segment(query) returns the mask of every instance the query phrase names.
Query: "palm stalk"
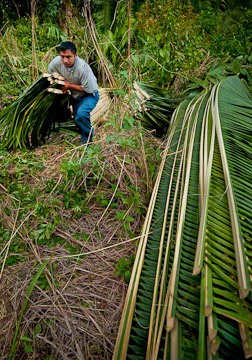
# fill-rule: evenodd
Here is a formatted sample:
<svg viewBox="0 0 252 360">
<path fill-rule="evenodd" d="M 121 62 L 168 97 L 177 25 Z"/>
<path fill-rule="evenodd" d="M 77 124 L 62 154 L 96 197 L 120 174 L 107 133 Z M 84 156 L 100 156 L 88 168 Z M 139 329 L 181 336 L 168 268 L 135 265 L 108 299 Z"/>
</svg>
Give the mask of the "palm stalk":
<svg viewBox="0 0 252 360">
<path fill-rule="evenodd" d="M 171 118 L 173 112 L 182 100 L 182 97 L 173 98 L 171 92 L 157 87 L 152 84 L 149 84 L 145 82 L 134 82 L 134 89 L 133 93 L 135 98 L 134 102 L 136 107 L 138 111 L 138 116 L 145 128 L 151 130 L 155 129 L 156 135 L 160 137 L 167 133 Z"/>
<path fill-rule="evenodd" d="M 250 243 L 252 232 L 251 212 L 252 208 L 251 186 L 252 152 L 252 97 L 246 85 L 236 76 L 221 78 L 219 72 L 216 68 L 215 86 L 211 81 L 201 92 L 197 91 L 195 97 L 183 101 L 174 113 L 170 121 L 167 143 L 149 207 L 130 283 L 113 356 L 113 360 L 134 359 L 227 359 L 248 358 L 252 356 L 251 336 L 252 326 L 252 304 L 251 297 L 252 267 L 252 247 Z"/>
</svg>

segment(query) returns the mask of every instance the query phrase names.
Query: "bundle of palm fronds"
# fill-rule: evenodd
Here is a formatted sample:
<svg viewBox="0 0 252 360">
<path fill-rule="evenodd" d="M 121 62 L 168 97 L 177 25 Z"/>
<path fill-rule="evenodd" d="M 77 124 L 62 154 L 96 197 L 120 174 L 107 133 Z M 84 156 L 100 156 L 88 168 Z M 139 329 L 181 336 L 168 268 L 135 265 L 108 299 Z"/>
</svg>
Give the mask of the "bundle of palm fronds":
<svg viewBox="0 0 252 360">
<path fill-rule="evenodd" d="M 0 112 L 0 132 L 2 139 L 2 144 L 4 147 L 13 149 L 25 147 L 30 147 L 36 145 L 39 141 L 45 137 L 53 122 L 62 120 L 67 111 L 67 101 L 70 95 L 64 94 L 61 88 L 64 84 L 64 80 L 59 74 L 55 73 L 53 74 L 45 74 L 33 84 L 19 97 L 15 101 Z M 61 97 L 57 95 L 61 93 Z"/>
<path fill-rule="evenodd" d="M 161 136 L 167 133 L 167 132 L 172 114 L 175 109 L 182 100 L 181 97 L 172 98 L 172 92 L 158 87 L 153 84 L 149 84 L 145 82 L 134 82 L 134 89 L 133 93 L 135 97 L 134 105 L 137 110 L 137 114 L 146 129 L 155 130 L 157 136 Z"/>
<path fill-rule="evenodd" d="M 223 80 L 219 70 L 215 68 L 208 80 L 196 83 L 194 95 L 182 102 L 173 114 L 169 128 L 167 144 L 151 199 L 138 249 L 119 330 L 113 360 L 132 359 L 136 360 L 149 359 L 195 360 L 214 359 L 243 359 L 252 357 L 252 303 L 251 299 L 252 281 L 252 223 L 251 219 L 252 207 L 251 171 L 252 167 L 252 97 L 250 91 L 244 82 L 234 75 Z"/>
</svg>

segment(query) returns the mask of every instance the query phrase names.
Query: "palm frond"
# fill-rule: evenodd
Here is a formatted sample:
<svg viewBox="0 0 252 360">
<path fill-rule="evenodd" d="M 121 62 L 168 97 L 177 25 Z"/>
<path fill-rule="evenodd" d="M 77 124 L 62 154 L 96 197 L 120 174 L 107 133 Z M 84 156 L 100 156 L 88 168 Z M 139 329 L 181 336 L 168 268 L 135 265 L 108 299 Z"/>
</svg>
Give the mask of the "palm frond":
<svg viewBox="0 0 252 360">
<path fill-rule="evenodd" d="M 151 130 L 155 130 L 157 136 L 162 136 L 166 134 L 168 130 L 172 114 L 175 109 L 181 102 L 185 97 L 181 97 L 173 98 L 171 92 L 157 87 L 153 84 L 149 84 L 145 82 L 135 82 L 134 85 L 135 106 L 138 111 L 138 115 L 145 128 Z"/>
<path fill-rule="evenodd" d="M 44 138 L 48 132 L 53 121 L 57 120 L 62 112 L 58 110 L 64 106 L 66 110 L 66 102 L 69 97 L 69 95 L 58 96 L 55 91 L 58 91 L 63 84 L 60 84 L 60 80 L 52 75 L 48 74 L 48 76 L 41 77 L 33 84 L 18 98 L 12 103 L 0 112 L 0 130 L 2 138 L 2 145 L 7 148 L 12 149 L 25 147 L 26 148 L 36 145 L 38 141 Z M 54 90 L 49 93 L 48 89 Z"/>
<path fill-rule="evenodd" d="M 250 242 L 252 231 L 251 213 L 252 201 L 251 193 L 252 143 L 252 101 L 250 92 L 244 83 L 237 77 L 229 77 L 217 82 L 219 72 L 216 68 L 215 84 L 197 94 L 195 98 L 183 101 L 174 113 L 170 122 L 167 144 L 154 189 L 135 263 L 117 339 L 113 359 L 206 359 L 230 359 L 251 357 L 252 303 L 249 295 L 251 291 L 251 246 Z"/>
</svg>

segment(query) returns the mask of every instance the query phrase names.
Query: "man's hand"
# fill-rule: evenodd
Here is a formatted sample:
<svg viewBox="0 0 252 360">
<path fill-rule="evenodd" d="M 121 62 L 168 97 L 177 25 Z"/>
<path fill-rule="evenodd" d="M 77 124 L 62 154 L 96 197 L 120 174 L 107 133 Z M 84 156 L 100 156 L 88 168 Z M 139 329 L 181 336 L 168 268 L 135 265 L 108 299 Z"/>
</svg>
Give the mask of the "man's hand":
<svg viewBox="0 0 252 360">
<path fill-rule="evenodd" d="M 70 90 L 72 88 L 72 84 L 71 84 L 66 80 L 64 78 L 65 84 L 66 85 L 62 87 L 62 90 L 64 94 L 68 91 L 66 90 Z"/>
<path fill-rule="evenodd" d="M 62 88 L 63 93 L 66 93 L 68 89 L 69 90 L 75 90 L 82 91 L 80 92 L 86 93 L 83 89 L 81 85 L 73 84 L 69 83 L 68 81 L 64 79 L 65 83 L 65 87 L 64 85 Z"/>
</svg>

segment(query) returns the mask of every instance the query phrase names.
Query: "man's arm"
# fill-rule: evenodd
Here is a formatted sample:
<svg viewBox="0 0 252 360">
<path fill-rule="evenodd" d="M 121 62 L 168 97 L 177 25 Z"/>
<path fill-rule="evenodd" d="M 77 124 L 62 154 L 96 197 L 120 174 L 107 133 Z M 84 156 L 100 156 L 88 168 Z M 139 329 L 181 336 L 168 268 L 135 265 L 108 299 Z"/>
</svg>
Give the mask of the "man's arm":
<svg viewBox="0 0 252 360">
<path fill-rule="evenodd" d="M 86 93 L 85 89 L 84 91 L 81 85 L 72 84 L 70 83 L 66 80 L 65 81 L 65 86 L 62 87 L 63 92 L 66 93 L 68 89 L 69 90 L 76 90 L 80 91 L 84 93 Z"/>
<path fill-rule="evenodd" d="M 59 60 L 59 56 L 56 57 L 52 60 L 48 66 L 48 71 L 49 73 L 58 72 L 57 67 L 58 64 L 60 59 Z"/>
</svg>

